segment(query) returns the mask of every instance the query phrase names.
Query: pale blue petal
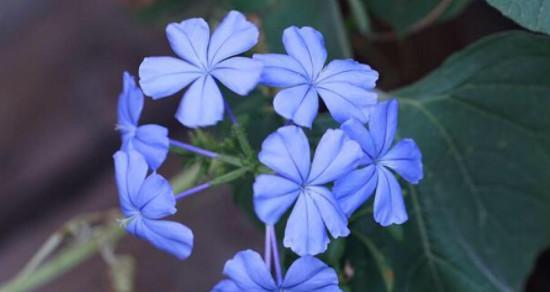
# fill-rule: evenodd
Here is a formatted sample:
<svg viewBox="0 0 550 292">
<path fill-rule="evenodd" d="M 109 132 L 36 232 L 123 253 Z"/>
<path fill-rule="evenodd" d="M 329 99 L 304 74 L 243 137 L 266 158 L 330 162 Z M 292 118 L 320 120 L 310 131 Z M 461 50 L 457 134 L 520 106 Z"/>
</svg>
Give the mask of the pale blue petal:
<svg viewBox="0 0 550 292">
<path fill-rule="evenodd" d="M 201 18 L 191 18 L 178 23 L 172 23 L 166 26 L 166 32 L 168 40 L 172 49 L 179 57 L 196 66 L 197 67 L 206 69 L 208 64 L 207 59 L 207 53 L 210 35 L 209 27 L 205 20 Z"/>
<path fill-rule="evenodd" d="M 292 249 L 297 254 L 301 256 L 306 255 L 315 255 L 324 252 L 327 248 L 329 240 L 322 218 L 316 205 L 312 198 L 306 194 L 300 194 L 287 222 L 283 242 L 284 246 Z"/>
<path fill-rule="evenodd" d="M 368 200 L 373 193 L 376 186 L 378 177 L 376 171 L 376 166 L 371 164 L 363 168 L 355 170 L 335 181 L 335 183 L 332 191 L 343 211 L 349 218 L 353 213 L 357 209 L 367 200 Z"/>
<path fill-rule="evenodd" d="M 309 292 L 313 291 L 318 292 L 336 292 L 341 291 L 338 286 L 338 276 L 334 270 L 317 258 L 310 256 L 303 256 L 298 259 L 289 267 L 282 285 L 282 287 L 285 291 L 298 292 Z"/>
<path fill-rule="evenodd" d="M 165 161 L 169 148 L 168 130 L 164 127 L 157 125 L 149 124 L 151 125 L 143 125 L 138 128 L 132 142 L 134 149 L 142 154 L 153 171 L 158 168 Z"/>
<path fill-rule="evenodd" d="M 273 105 L 276 112 L 280 115 L 288 119 L 291 119 L 295 124 L 306 127 L 311 128 L 312 123 L 318 112 L 318 96 L 316 90 L 312 87 L 308 85 L 301 85 L 284 89 L 275 96 Z"/>
<path fill-rule="evenodd" d="M 317 81 L 319 83 L 342 82 L 347 83 L 367 89 L 374 89 L 379 75 L 376 71 L 371 69 L 368 65 L 362 64 L 352 59 L 346 59 L 344 60 L 333 60 L 321 72 Z"/>
<path fill-rule="evenodd" d="M 259 254 L 251 250 L 246 250 L 237 253 L 233 258 L 227 261 L 224 267 L 224 274 L 236 284 L 240 289 L 240 291 L 262 292 L 265 291 L 274 291 L 277 287 L 262 258 Z"/>
<path fill-rule="evenodd" d="M 154 173 L 147 177 L 137 195 L 130 197 L 143 216 L 149 219 L 160 219 L 176 213 L 176 201 L 171 187 L 168 181 L 158 174 Z"/>
<path fill-rule="evenodd" d="M 377 106 L 373 108 L 368 125 L 369 126 L 369 130 L 375 142 L 376 149 L 377 149 L 375 157 L 380 158 L 386 153 L 392 144 L 397 126 L 398 108 L 398 103 L 396 99 L 392 99 L 392 100 L 380 102 Z"/>
<path fill-rule="evenodd" d="M 264 85 L 276 87 L 292 87 L 294 86 L 308 83 L 308 77 L 307 73 L 302 66 L 296 59 L 287 55 L 279 54 L 254 54 L 253 58 L 263 63 L 263 70 L 260 81 Z"/>
<path fill-rule="evenodd" d="M 359 143 L 364 153 L 369 157 L 364 158 L 363 162 L 367 163 L 377 159 L 376 155 L 378 150 L 376 144 L 376 142 L 366 127 L 359 121 L 355 119 L 351 119 L 344 122 L 341 126 L 341 128 L 346 134 L 349 138 Z"/>
<path fill-rule="evenodd" d="M 193 65 L 179 59 L 171 57 L 148 57 L 143 60 L 139 68 L 140 84 L 145 94 L 155 99 L 157 99 L 169 96 L 179 91 L 201 76 L 201 71 Z"/>
<path fill-rule="evenodd" d="M 239 12 L 235 11 L 230 11 L 224 19 L 220 23 L 212 35 L 208 49 L 208 59 L 211 66 L 229 57 L 240 54 L 252 48 L 257 43 L 259 34 L 258 28 L 252 23 L 246 20 L 245 16 Z"/>
<path fill-rule="evenodd" d="M 186 92 L 180 104 L 175 117 L 185 126 L 192 128 L 215 125 L 219 121 L 223 119 L 224 107 L 224 103 L 223 98 L 219 89 L 213 78 L 209 75 L 200 78 L 193 83 Z"/>
<path fill-rule="evenodd" d="M 147 164 L 142 155 L 134 151 L 125 152 L 121 151 L 117 151 L 113 156 L 115 164 L 115 175 L 119 196 L 120 205 L 123 213 L 126 217 L 134 215 L 138 211 L 139 207 L 134 204 L 133 197 L 139 193 L 146 176 L 148 168 Z"/>
<path fill-rule="evenodd" d="M 308 184 L 313 185 L 321 185 L 330 182 L 351 171 L 355 168 L 362 157 L 363 153 L 358 143 L 348 138 L 342 130 L 338 129 L 328 129 L 324 134 L 319 142 L 315 152 L 308 180 Z"/>
<path fill-rule="evenodd" d="M 213 292 L 242 292 L 238 286 L 231 280 L 222 280 L 210 291 Z"/>
<path fill-rule="evenodd" d="M 300 186 L 294 182 L 280 176 L 262 174 L 262 175 L 257 176 L 253 186 L 254 200 L 254 205 L 255 211 L 260 220 L 266 224 L 273 225 L 278 222 L 281 216 L 294 202 L 300 191 Z"/>
<path fill-rule="evenodd" d="M 378 180 L 374 203 L 374 220 L 383 226 L 388 226 L 392 224 L 401 224 L 408 220 L 408 216 L 406 210 L 402 194 L 401 188 L 393 174 L 385 168 L 380 166 L 377 171 L 378 176 Z"/>
<path fill-rule="evenodd" d="M 121 129 L 124 133 L 125 127 L 133 127 L 137 126 L 143 107 L 144 102 L 144 98 L 143 94 L 140 89 L 136 84 L 133 76 L 127 72 L 123 72 L 123 91 L 119 94 L 118 109 L 118 125 L 123 127 Z"/>
<path fill-rule="evenodd" d="M 150 220 L 142 217 L 133 219 L 126 226 L 126 230 L 130 233 L 149 242 L 159 249 L 174 255 L 181 260 L 186 259 L 191 253 L 193 245 L 193 233 L 188 227 L 176 222 L 160 220 Z"/>
<path fill-rule="evenodd" d="M 411 183 L 416 184 L 423 178 L 423 174 L 422 155 L 416 143 L 411 139 L 403 139 L 395 145 L 381 158 L 381 164 L 394 170 L 406 180 Z"/>
<path fill-rule="evenodd" d="M 346 214 L 342 210 L 331 192 L 327 189 L 323 187 L 313 187 L 311 186 L 306 188 L 306 192 L 316 205 L 318 212 L 321 216 L 326 227 L 334 239 L 335 238 L 348 236 L 350 232 L 347 226 L 348 221 Z"/>
<path fill-rule="evenodd" d="M 305 27 L 299 28 L 292 26 L 284 30 L 283 35 L 283 44 L 287 53 L 301 63 L 311 80 L 315 80 L 323 68 L 327 55 L 324 45 L 324 40 L 322 34 L 318 31 L 310 27 Z"/>
<path fill-rule="evenodd" d="M 353 118 L 365 123 L 369 117 L 365 113 L 365 109 L 375 104 L 377 94 L 358 87 L 343 83 L 331 83 L 317 86 L 317 91 L 325 103 L 332 117 L 337 121 L 341 123 L 349 119 Z"/>
<path fill-rule="evenodd" d="M 228 88 L 239 95 L 247 95 L 251 90 L 255 88 L 260 79 L 263 66 L 261 62 L 249 58 L 241 57 L 234 57 L 225 60 L 217 64 L 211 72 L 211 74 Z"/>
<path fill-rule="evenodd" d="M 293 181 L 298 184 L 302 184 L 307 177 L 310 167 L 310 152 L 308 140 L 301 128 L 294 126 L 286 126 L 280 128 L 275 132 L 271 134 L 263 141 L 261 151 L 258 155 L 260 162 L 272 169 L 278 174 L 283 176 Z"/>
</svg>

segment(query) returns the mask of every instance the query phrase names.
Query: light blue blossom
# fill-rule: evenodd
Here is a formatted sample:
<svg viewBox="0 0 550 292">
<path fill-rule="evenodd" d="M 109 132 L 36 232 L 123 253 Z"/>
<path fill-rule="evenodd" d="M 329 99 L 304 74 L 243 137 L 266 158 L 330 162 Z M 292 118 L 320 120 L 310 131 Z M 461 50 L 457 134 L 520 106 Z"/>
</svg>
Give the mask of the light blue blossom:
<svg viewBox="0 0 550 292">
<path fill-rule="evenodd" d="M 116 181 L 119 193 L 119 199 L 122 212 L 125 217 L 123 221 L 128 232 L 138 237 L 146 240 L 158 248 L 174 255 L 180 259 L 185 259 L 190 255 L 193 244 L 193 235 L 190 229 L 179 223 L 160 219 L 176 213 L 176 201 L 169 182 L 161 176 L 155 173 L 146 177 L 148 168 L 143 156 L 135 151 L 118 151 L 114 156 Z"/>
<path fill-rule="evenodd" d="M 334 60 L 324 67 L 327 55 L 322 34 L 311 27 L 298 28 L 293 26 L 286 29 L 283 34 L 283 45 L 288 55 L 278 54 L 255 54 L 253 58 L 262 62 L 264 67 L 260 82 L 266 85 L 283 88 L 274 98 L 274 109 L 280 115 L 291 120 L 298 125 L 310 128 L 318 110 L 318 94 L 322 98 L 333 118 L 340 123 L 350 118 L 355 118 L 363 122 L 368 120 L 368 108 L 376 103 L 377 95 L 373 90 L 379 74 L 367 65 L 359 63 L 351 59 L 339 60 Z"/>
<path fill-rule="evenodd" d="M 408 217 L 404 203 L 401 188 L 393 173 L 398 173 L 404 179 L 413 184 L 418 183 L 423 177 L 422 154 L 413 139 L 402 139 L 392 147 L 397 126 L 398 108 L 398 101 L 394 99 L 389 101 L 381 102 L 373 109 L 367 130 L 363 124 L 356 120 L 348 120 L 341 127 L 350 138 L 358 142 L 363 150 L 365 155 L 360 164 L 360 168 L 337 180 L 334 186 L 333 191 L 345 213 L 349 216 L 375 192 L 374 207 L 374 220 L 383 226 L 393 224 L 400 224 L 406 221 Z"/>
<path fill-rule="evenodd" d="M 262 63 L 246 57 L 232 57 L 251 49 L 257 42 L 259 33 L 257 27 L 246 19 L 241 13 L 232 10 L 222 21 L 211 36 L 208 24 L 201 18 L 193 18 L 177 23 L 171 23 L 166 28 L 166 32 L 171 48 L 179 58 L 169 57 L 149 57 L 144 59 L 139 68 L 140 84 L 145 94 L 157 99 L 169 96 L 181 90 L 190 84 L 183 97 L 176 114 L 176 118 L 184 125 L 192 128 L 213 125 L 223 119 L 224 101 L 215 79 L 219 81 L 232 91 L 240 95 L 247 95 L 258 83 L 262 69 Z"/>
<path fill-rule="evenodd" d="M 305 256 L 296 260 L 289 268 L 282 283 L 278 284 L 274 280 L 264 262 L 259 254 L 250 250 L 238 252 L 232 259 L 227 261 L 224 268 L 224 273 L 229 279 L 223 280 L 213 288 L 212 292 L 239 292 L 243 291 L 252 292 L 277 292 L 281 291 L 296 292 L 333 292 L 341 291 L 338 286 L 338 278 L 335 271 L 317 258 L 310 256 Z"/>
<path fill-rule="evenodd" d="M 123 77 L 123 90 L 119 96 L 118 109 L 118 118 L 117 129 L 121 132 L 122 143 L 121 150 L 126 151 L 134 150 L 142 154 L 149 165 L 152 169 L 157 169 L 163 162 L 166 158 L 169 146 L 168 130 L 164 127 L 158 125 L 150 124 L 138 126 L 139 119 L 143 108 L 144 98 L 142 91 L 136 85 L 134 78 L 128 72 L 124 72 Z"/>
<path fill-rule="evenodd" d="M 312 162 L 310 164 L 310 148 L 308 140 L 301 128 L 294 126 L 287 126 L 279 129 L 264 140 L 259 157 L 260 161 L 273 170 L 276 174 L 262 174 L 257 177 L 253 186 L 254 194 L 254 205 L 256 213 L 263 222 L 269 225 L 274 225 L 291 205 L 295 203 L 287 223 L 283 242 L 284 246 L 289 247 L 296 253 L 300 255 L 315 255 L 326 250 L 329 240 L 326 228 L 334 238 L 348 235 L 347 218 L 331 192 L 324 185 L 344 175 L 355 168 L 359 160 L 363 155 L 359 145 L 347 137 L 343 131 L 330 129 L 325 132 L 318 145 Z"/>
</svg>

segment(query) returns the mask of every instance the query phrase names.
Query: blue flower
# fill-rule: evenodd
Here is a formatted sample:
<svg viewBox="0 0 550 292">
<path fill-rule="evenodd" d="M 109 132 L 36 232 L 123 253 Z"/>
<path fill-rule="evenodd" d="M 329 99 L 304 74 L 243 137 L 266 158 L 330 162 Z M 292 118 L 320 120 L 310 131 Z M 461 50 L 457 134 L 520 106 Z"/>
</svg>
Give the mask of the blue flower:
<svg viewBox="0 0 550 292">
<path fill-rule="evenodd" d="M 158 248 L 174 255 L 180 259 L 185 259 L 190 255 L 193 244 L 193 235 L 190 229 L 183 225 L 176 222 L 161 220 L 162 218 L 175 214 L 176 210 L 176 202 L 169 182 L 155 172 L 146 178 L 148 168 L 143 156 L 134 151 L 124 152 L 119 150 L 114 156 L 116 180 L 119 193 L 119 200 L 124 217 L 125 229 L 130 233 L 149 242 Z"/>
<path fill-rule="evenodd" d="M 157 169 L 163 162 L 166 158 L 169 146 L 168 130 L 164 127 L 158 125 L 150 124 L 138 126 L 139 119 L 143 108 L 144 98 L 142 91 L 137 87 L 133 77 L 128 72 L 124 72 L 123 77 L 123 90 L 119 96 L 118 109 L 118 118 L 117 129 L 121 132 L 122 142 L 121 150 L 126 151 L 134 150 L 142 154 L 149 165 L 153 169 Z"/>
<path fill-rule="evenodd" d="M 325 132 L 318 145 L 312 163 L 310 163 L 310 147 L 307 139 L 301 128 L 294 126 L 287 126 L 279 129 L 264 140 L 259 158 L 262 163 L 274 170 L 275 174 L 262 174 L 257 177 L 253 186 L 254 194 L 254 205 L 256 213 L 263 222 L 269 225 L 277 223 L 281 216 L 291 205 L 296 203 L 287 222 L 283 244 L 291 249 L 299 255 L 315 255 L 326 250 L 329 240 L 326 228 L 334 238 L 348 235 L 347 218 L 339 206 L 334 196 L 324 185 L 336 179 L 354 169 L 358 161 L 363 155 L 359 145 L 348 138 L 343 131 L 330 129 Z"/>
<path fill-rule="evenodd" d="M 272 292 L 286 291 L 290 292 L 307 291 L 320 291 L 324 292 L 341 291 L 338 286 L 338 278 L 335 271 L 317 258 L 310 256 L 304 256 L 295 261 L 289 268 L 281 284 L 277 285 L 261 257 L 258 253 L 247 249 L 236 254 L 233 259 L 227 261 L 224 268 L 224 273 L 229 279 L 223 280 L 213 288 L 212 292 L 239 292 L 243 291 L 252 292 Z"/>
<path fill-rule="evenodd" d="M 401 188 L 393 173 L 398 173 L 402 178 L 411 183 L 417 184 L 423 177 L 422 154 L 413 139 L 403 139 L 392 147 L 397 126 L 398 106 L 397 99 L 382 102 L 373 108 L 367 130 L 358 120 L 348 120 L 341 127 L 350 138 L 358 142 L 363 150 L 365 155 L 360 164 L 360 168 L 337 180 L 334 186 L 333 191 L 345 213 L 349 216 L 375 192 L 374 207 L 374 220 L 383 226 L 393 224 L 400 224 L 406 221 L 408 217 L 404 203 Z"/>
<path fill-rule="evenodd" d="M 257 27 L 246 19 L 241 13 L 232 10 L 222 21 L 210 38 L 209 26 L 203 18 L 193 18 L 177 23 L 171 23 L 166 28 L 166 32 L 171 48 L 179 58 L 169 57 L 149 57 L 144 59 L 139 68 L 140 84 L 145 94 L 157 99 L 172 95 L 191 84 L 184 95 L 176 114 L 176 118 L 184 125 L 192 128 L 213 125 L 223 119 L 224 101 L 215 79 L 222 83 L 231 90 L 240 95 L 247 95 L 258 83 L 262 69 L 262 63 L 246 57 L 232 57 L 251 49 L 257 42 L 259 33 Z"/>
<path fill-rule="evenodd" d="M 350 118 L 355 118 L 363 122 L 368 120 L 368 108 L 376 103 L 377 95 L 373 90 L 379 74 L 367 65 L 362 64 L 350 59 L 340 60 L 334 60 L 324 67 L 327 55 L 322 34 L 311 27 L 298 28 L 293 26 L 286 29 L 283 34 L 283 44 L 288 55 L 276 54 L 256 54 L 252 57 L 262 62 L 264 67 L 260 82 L 266 85 L 283 88 L 274 98 L 274 109 L 280 115 L 291 120 L 298 125 L 310 128 L 318 110 L 318 94 L 322 98 L 333 118 L 340 123 Z"/>
</svg>

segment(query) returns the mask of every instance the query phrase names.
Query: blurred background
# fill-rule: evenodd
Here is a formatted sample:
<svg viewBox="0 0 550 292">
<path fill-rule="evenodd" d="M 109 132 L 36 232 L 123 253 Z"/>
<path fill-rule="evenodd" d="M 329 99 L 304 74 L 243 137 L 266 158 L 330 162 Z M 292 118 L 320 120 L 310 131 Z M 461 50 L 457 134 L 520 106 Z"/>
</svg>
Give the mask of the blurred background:
<svg viewBox="0 0 550 292">
<path fill-rule="evenodd" d="M 284 1 L 265 1 L 107 0 L 84 1 L 66 0 L 1 0 L 0 5 L 0 199 L 0 283 L 13 277 L 49 235 L 78 213 L 109 209 L 118 205 L 111 156 L 119 146 L 119 135 L 114 131 L 117 99 L 123 70 L 136 74 L 140 61 L 146 56 L 171 54 L 164 35 L 164 26 L 169 22 L 195 16 L 218 19 L 230 8 L 247 6 L 246 14 L 261 26 L 278 28 L 279 33 L 266 36 L 279 41 L 283 28 L 289 23 L 318 26 L 336 35 L 345 33 L 350 41 L 345 45 L 327 44 L 332 58 L 350 54 L 381 72 L 380 88 L 387 90 L 411 83 L 437 67 L 447 56 L 484 36 L 498 31 L 520 28 L 482 1 L 460 1 L 463 5 L 451 16 L 428 19 L 428 23 L 404 35 L 395 35 L 396 24 L 387 23 L 382 15 L 370 12 L 368 25 L 345 20 L 343 29 L 332 25 L 332 17 L 352 18 L 357 1 L 333 1 L 328 11 L 295 11 Z M 193 256 L 184 263 L 151 247 L 145 242 L 127 236 L 121 246 L 121 252 L 135 256 L 136 264 L 135 286 L 137 291 L 205 291 L 220 279 L 223 263 L 237 251 L 246 248 L 261 249 L 263 233 L 234 205 L 227 186 L 200 193 L 179 205 L 178 219 L 194 230 L 196 241 Z M 111 291 L 111 282 L 102 259 L 97 255 L 82 265 L 43 287 L 38 291 Z M 179 99 L 175 97 L 156 102 L 146 100 L 144 120 L 169 126 L 172 137 L 185 137 L 184 129 L 172 118 Z M 178 169 L 178 162 L 169 163 L 160 170 L 168 177 Z M 413 19 L 397 26 L 410 27 L 418 22 Z M 432 12 L 438 1 L 432 1 L 433 5 L 426 7 L 424 14 Z M 392 1 L 404 7 L 400 13 L 407 14 L 405 1 Z"/>
</svg>

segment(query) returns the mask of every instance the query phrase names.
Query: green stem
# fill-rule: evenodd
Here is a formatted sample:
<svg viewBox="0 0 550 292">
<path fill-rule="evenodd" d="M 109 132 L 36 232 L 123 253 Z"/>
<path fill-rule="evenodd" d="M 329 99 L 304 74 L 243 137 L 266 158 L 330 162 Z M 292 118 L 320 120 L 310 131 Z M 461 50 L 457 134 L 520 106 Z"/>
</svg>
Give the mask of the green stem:
<svg viewBox="0 0 550 292">
<path fill-rule="evenodd" d="M 233 124 L 232 128 L 233 132 L 237 139 L 241 149 L 243 152 L 247 160 L 253 160 L 255 156 L 252 147 L 251 147 L 244 130 L 239 124 Z"/>
</svg>

